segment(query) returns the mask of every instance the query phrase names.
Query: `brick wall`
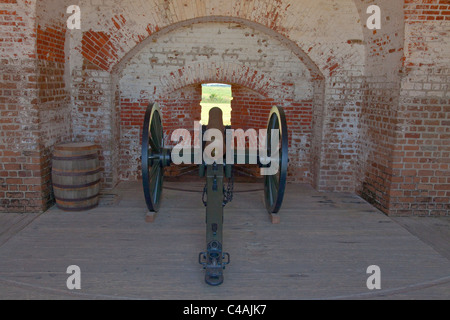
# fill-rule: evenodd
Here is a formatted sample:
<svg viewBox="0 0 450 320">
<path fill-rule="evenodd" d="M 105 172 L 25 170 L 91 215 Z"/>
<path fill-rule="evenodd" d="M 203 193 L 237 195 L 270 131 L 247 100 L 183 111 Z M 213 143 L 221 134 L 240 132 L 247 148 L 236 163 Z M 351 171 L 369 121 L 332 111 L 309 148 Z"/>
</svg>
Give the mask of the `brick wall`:
<svg viewBox="0 0 450 320">
<path fill-rule="evenodd" d="M 328 119 L 326 113 L 330 99 L 324 100 L 322 88 L 316 94 L 314 82 L 323 80 L 324 76 L 336 76 L 361 71 L 364 64 L 364 47 L 353 43 L 363 43 L 358 8 L 350 1 L 341 1 L 339 6 L 334 6 L 331 15 L 327 3 L 307 0 L 303 3 L 287 1 L 271 3 L 268 7 L 266 1 L 239 2 L 233 1 L 218 7 L 210 1 L 194 3 L 176 1 L 170 4 L 162 4 L 150 1 L 137 8 L 132 2 L 122 1 L 115 6 L 114 1 L 94 5 L 85 18 L 89 23 L 80 35 L 74 37 L 71 59 L 79 66 L 84 58 L 108 73 L 117 74 L 121 101 L 125 101 L 125 108 L 135 108 L 131 113 L 142 114 L 148 101 L 154 100 L 163 101 L 166 94 L 205 82 L 221 82 L 247 88 L 268 98 L 260 102 L 262 108 L 269 103 L 277 103 L 298 112 L 291 123 L 300 127 L 293 129 L 292 150 L 293 157 L 290 176 L 293 181 L 316 181 L 315 185 L 325 190 L 354 190 L 352 167 L 356 164 L 345 155 L 327 158 L 326 153 L 334 148 L 325 140 L 313 138 L 308 134 L 313 129 L 323 137 L 334 135 L 333 123 L 325 127 L 331 132 L 324 132 L 322 127 Z M 139 162 L 135 152 L 140 148 L 134 144 L 122 143 L 120 166 L 121 177 L 139 178 Z M 338 129 L 337 139 L 346 134 L 348 148 L 355 146 L 355 133 L 345 134 L 350 126 L 344 125 L 348 129 Z M 121 128 L 123 137 L 129 140 L 141 130 L 136 125 L 132 128 Z M 343 166 L 350 177 L 336 184 L 332 182 Z M 255 127 L 265 127 L 268 117 L 255 109 L 260 115 Z M 183 116 L 175 110 L 165 109 L 165 114 L 175 113 L 175 118 Z M 94 23 L 99 9 L 102 13 L 102 23 Z M 312 123 L 312 110 L 321 118 Z M 352 109 L 354 102 L 350 101 L 350 105 L 340 105 L 346 110 Z M 177 103 L 182 106 L 190 103 L 180 98 Z M 311 163 L 318 163 L 317 170 L 312 170 Z M 312 146 L 317 151 L 314 155 L 308 149 Z M 313 155 L 317 161 L 312 161 Z"/>
<path fill-rule="evenodd" d="M 431 1 L 405 1 L 405 44 L 404 75 L 401 82 L 398 117 L 400 129 L 398 133 L 393 161 L 393 173 L 394 179 L 391 190 L 390 212 L 394 214 L 437 215 L 448 215 L 450 208 L 450 92 L 450 0 L 433 0 Z"/>
<path fill-rule="evenodd" d="M 191 85 L 169 93 L 165 96 L 161 96 L 156 100 L 140 99 L 136 101 L 123 97 L 120 102 L 121 108 L 120 116 L 121 136 L 120 140 L 121 144 L 120 153 L 120 180 L 132 180 L 141 179 L 141 159 L 140 159 L 142 140 L 142 127 L 147 107 L 151 102 L 157 102 L 160 106 L 163 117 L 163 123 L 165 138 L 165 145 L 168 147 L 176 145 L 171 139 L 173 131 L 179 129 L 186 129 L 193 131 L 195 121 L 201 121 L 201 111 L 202 89 L 200 84 L 195 85 Z"/>
<path fill-rule="evenodd" d="M 171 2 L 122 0 L 75 1 L 63 0 L 2 0 L 0 4 L 1 51 L 0 102 L 0 195 L 2 211 L 42 211 L 52 204 L 50 170 L 52 149 L 59 143 L 69 141 L 91 141 L 100 145 L 104 188 L 113 188 L 119 181 L 140 179 L 140 145 L 143 116 L 149 102 L 158 101 L 162 107 L 167 138 L 174 129 L 192 127 L 192 121 L 200 119 L 201 83 L 218 82 L 232 84 L 233 97 L 232 126 L 265 128 L 269 109 L 275 104 L 285 106 L 290 129 L 290 181 L 312 183 L 317 190 L 356 192 L 387 214 L 448 214 L 449 207 L 449 64 L 449 0 L 343 0 L 331 2 L 327 0 L 259 0 L 218 2 L 214 0 L 195 1 L 175 0 Z M 382 8 L 382 30 L 366 29 L 367 7 L 374 3 Z M 68 5 L 79 5 L 82 13 L 82 29 L 69 31 L 66 27 Z"/>
<path fill-rule="evenodd" d="M 291 182 L 311 183 L 311 168 L 310 153 L 312 122 L 313 104 L 313 100 L 295 101 L 291 99 L 286 99 L 282 101 L 278 101 L 242 86 L 236 85 L 232 87 L 233 100 L 231 104 L 232 108 L 232 126 L 235 128 L 240 128 L 244 130 L 253 129 L 258 130 L 267 128 L 269 114 L 274 105 L 283 106 L 286 114 L 287 122 L 289 129 L 289 151 L 290 165 L 288 173 L 288 177 Z M 287 83 L 286 86 L 291 87 Z"/>
<path fill-rule="evenodd" d="M 34 17 L 35 2 L 31 1 L 25 6 L 24 1 L 2 1 L 0 9 L 1 58 L 0 75 L 0 180 L 0 211 L 39 211 L 44 204 L 46 193 L 41 177 L 45 170 L 47 155 L 41 153 L 39 145 L 39 122 L 37 74 L 35 16 Z"/>
<path fill-rule="evenodd" d="M 232 123 L 234 128 L 266 128 L 270 109 L 276 104 L 285 106 L 298 107 L 299 112 L 294 119 L 307 122 L 306 126 L 311 127 L 311 123 L 307 113 L 305 120 L 300 119 L 303 115 L 303 101 L 308 101 L 307 112 L 311 112 L 313 87 L 309 70 L 298 58 L 279 41 L 256 29 L 237 23 L 222 23 L 206 22 L 187 27 L 182 27 L 149 43 L 127 61 L 126 66 L 120 70 L 121 103 L 122 157 L 121 175 L 123 179 L 135 179 L 140 176 L 139 152 L 140 148 L 139 137 L 146 107 L 150 101 L 158 101 L 162 108 L 167 141 L 174 129 L 184 128 L 191 129 L 195 120 L 200 120 L 201 83 L 218 82 L 232 84 L 233 97 L 232 108 Z M 293 160 L 291 176 L 303 176 L 308 170 L 306 165 L 303 169 Z M 306 144 L 307 138 L 302 136 L 303 127 L 296 130 L 296 145 L 304 141 L 303 149 L 307 149 Z M 295 126 L 297 122 L 292 119 L 291 125 Z M 302 101 L 293 103 L 294 99 L 302 99 Z M 302 157 L 307 158 L 308 151 Z"/>
<path fill-rule="evenodd" d="M 71 94 L 73 99 L 72 106 L 72 119 L 73 135 L 72 139 L 75 141 L 85 141 L 94 143 L 100 146 L 100 164 L 103 170 L 102 181 L 104 188 L 113 188 L 118 182 L 119 144 L 120 146 L 119 115 L 119 102 L 118 89 L 111 74 L 83 58 L 83 63 L 81 67 L 72 70 L 72 79 Z"/>
<path fill-rule="evenodd" d="M 360 164 L 362 171 L 359 191 L 362 196 L 385 213 L 396 215 L 449 215 L 449 196 L 448 137 L 449 127 L 446 122 L 448 118 L 448 88 L 449 82 L 448 71 L 449 59 L 448 54 L 449 20 L 448 15 L 449 1 L 432 0 L 428 1 L 417 0 L 396 4 L 402 5 L 403 17 L 386 20 L 384 29 L 373 34 L 367 34 L 370 46 L 369 50 L 363 107 L 364 140 L 361 141 Z M 395 25 L 402 20 L 403 31 Z"/>
<path fill-rule="evenodd" d="M 51 153 L 54 145 L 70 137 L 70 112 L 68 108 L 69 97 L 65 85 L 64 73 L 65 67 L 65 28 L 60 21 L 45 15 L 45 7 L 35 1 L 2 1 L 2 7 L 0 11 L 2 33 L 2 84 L 0 109 L 1 109 L 1 148 L 0 180 L 2 205 L 0 210 L 5 211 L 25 212 L 46 210 L 53 202 L 51 183 Z M 38 23 L 36 16 L 42 17 Z"/>
<path fill-rule="evenodd" d="M 37 75 L 38 96 L 39 122 L 39 145 L 41 152 L 46 155 L 41 161 L 42 170 L 41 175 L 44 197 L 45 195 L 46 206 L 52 205 L 53 200 L 51 174 L 51 164 L 52 153 L 55 145 L 65 142 L 71 141 L 71 124 L 70 93 L 66 85 L 65 72 L 66 55 L 65 51 L 66 39 L 66 26 L 65 21 L 61 18 L 65 15 L 64 6 L 58 10 L 54 10 L 48 11 L 44 3 L 38 2 L 36 9 L 36 14 L 39 18 L 36 28 Z"/>
<path fill-rule="evenodd" d="M 360 144 L 359 160 L 362 168 L 362 172 L 358 179 L 361 184 L 359 192 L 363 198 L 381 210 L 387 213 L 389 212 L 390 189 L 393 177 L 392 164 L 393 149 L 396 141 L 398 97 L 399 87 L 398 83 L 392 82 L 387 82 L 385 77 L 377 78 L 373 77 L 366 81 L 364 85 L 365 93 L 362 105 L 362 109 L 364 129 L 363 139 Z"/>
<path fill-rule="evenodd" d="M 364 28 L 365 40 L 367 44 L 365 75 L 362 85 L 363 91 L 361 103 L 361 124 L 356 183 L 356 190 L 362 197 L 385 213 L 389 213 L 390 203 L 390 193 L 392 181 L 392 160 L 398 127 L 398 112 L 399 102 L 398 98 L 402 68 L 402 60 L 404 53 L 404 32 L 403 3 L 399 1 L 376 1 L 382 9 L 382 30 L 371 30 Z M 371 2 L 363 1 L 360 10 L 364 11 Z"/>
</svg>

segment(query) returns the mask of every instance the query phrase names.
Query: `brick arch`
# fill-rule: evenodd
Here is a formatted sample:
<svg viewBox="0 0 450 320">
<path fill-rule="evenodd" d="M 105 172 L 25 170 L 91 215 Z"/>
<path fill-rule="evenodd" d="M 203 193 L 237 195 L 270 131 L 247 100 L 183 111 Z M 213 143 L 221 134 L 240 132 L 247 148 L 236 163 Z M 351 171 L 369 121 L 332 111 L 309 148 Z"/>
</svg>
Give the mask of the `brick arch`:
<svg viewBox="0 0 450 320">
<path fill-rule="evenodd" d="M 232 85 L 237 85 L 246 87 L 256 92 L 265 97 L 281 101 L 292 99 L 293 93 L 289 86 L 284 86 L 275 79 L 271 78 L 270 75 L 255 68 L 234 63 L 211 63 L 203 62 L 201 63 L 191 64 L 177 70 L 177 72 L 172 72 L 168 75 L 161 76 L 161 82 L 166 83 L 167 87 L 162 90 L 158 95 L 165 96 L 184 87 L 191 85 L 207 83 L 224 83 Z"/>
<path fill-rule="evenodd" d="M 216 22 L 235 22 L 256 29 L 280 41 L 284 47 L 290 49 L 304 65 L 308 67 L 311 79 L 316 80 L 321 83 L 326 79 L 331 79 L 325 85 L 329 90 L 334 76 L 352 74 L 363 75 L 366 58 L 363 29 L 360 14 L 354 0 L 341 0 L 339 4 L 325 0 L 256 0 L 242 1 L 232 0 L 219 4 L 214 0 L 206 0 L 200 3 L 181 0 L 168 2 L 144 1 L 138 7 L 126 0 L 117 5 L 111 4 L 110 10 L 104 6 L 96 8 L 88 1 L 92 14 L 92 20 L 85 23 L 88 27 L 74 44 L 75 51 L 73 67 L 80 68 L 81 57 L 114 76 L 118 75 L 131 59 L 139 52 L 140 48 L 179 28 L 197 23 Z M 313 180 L 319 180 L 322 168 L 329 167 L 332 173 L 334 169 L 324 162 L 327 145 L 331 145 L 325 139 L 334 128 L 332 124 L 327 123 L 326 119 L 340 117 L 339 111 L 329 117 L 327 109 L 335 109 L 330 98 L 324 104 L 324 85 L 314 85 L 319 91 L 314 90 L 313 107 L 307 109 L 314 109 L 314 117 L 313 135 L 319 137 L 310 143 L 297 138 L 299 150 L 311 143 L 314 150 L 313 162 L 321 164 L 321 168 L 312 169 Z M 97 9 L 101 10 L 101 22 L 98 22 L 99 14 Z M 336 135 L 335 140 L 340 140 L 342 135 Z M 341 108 L 340 102 L 335 103 Z"/>
<path fill-rule="evenodd" d="M 310 72 L 312 77 L 316 79 L 323 79 L 322 73 L 316 64 L 306 52 L 296 45 L 296 43 L 290 40 L 281 34 L 265 26 L 255 22 L 237 17 L 211 16 L 203 17 L 181 21 L 168 26 L 163 29 L 159 30 L 140 42 L 133 48 L 123 56 L 121 60 L 111 68 L 112 73 L 120 73 L 129 61 L 143 48 L 154 42 L 157 42 L 159 38 L 172 32 L 175 30 L 197 24 L 214 22 L 212 23 L 234 23 L 243 25 L 250 28 L 260 31 L 277 40 L 287 48 L 292 51 L 307 68 Z"/>
<path fill-rule="evenodd" d="M 132 179 L 138 177 L 139 160 L 128 156 L 138 154 L 139 144 L 132 138 L 139 134 L 143 113 L 148 102 L 156 100 L 161 105 L 164 117 L 166 139 L 176 129 L 182 127 L 191 128 L 194 120 L 200 120 L 201 83 L 218 82 L 231 84 L 238 93 L 239 99 L 233 100 L 232 124 L 238 128 L 254 128 L 261 129 L 266 127 L 268 114 L 273 105 L 282 105 L 288 107 L 293 149 L 304 149 L 302 161 L 292 161 L 292 176 L 299 181 L 310 182 L 310 177 L 305 172 L 310 172 L 308 139 L 301 137 L 311 134 L 314 85 L 309 87 L 309 97 L 299 101 L 294 99 L 300 95 L 295 93 L 294 84 L 277 77 L 270 69 L 264 71 L 257 67 L 248 65 L 242 62 L 210 58 L 194 62 L 189 59 L 184 60 L 185 66 L 176 68 L 153 67 L 152 62 L 148 63 L 154 53 L 165 49 L 170 53 L 172 49 L 168 40 L 171 37 L 177 38 L 181 34 L 176 31 L 192 25 L 192 20 L 160 31 L 157 35 L 149 38 L 133 49 L 113 70 L 119 80 L 123 97 L 129 97 L 130 102 L 121 103 L 121 129 L 123 137 L 122 158 L 121 162 L 126 163 L 121 171 L 122 179 Z M 276 38 L 274 43 L 283 47 L 282 52 L 290 52 L 291 60 L 296 61 L 293 66 L 302 70 L 308 83 L 323 79 L 319 69 L 305 53 L 293 44 L 287 45 L 288 41 L 270 31 L 272 37 L 267 36 L 267 32 L 259 32 L 271 39 Z M 206 19 L 198 20 L 197 24 L 212 22 L 217 26 L 232 21 L 227 18 L 219 21 Z M 188 55 L 180 53 L 177 58 L 184 59 Z M 147 63 L 144 70 L 137 63 Z M 245 28 L 242 36 L 245 42 L 244 32 L 251 28 Z M 238 25 L 237 20 L 232 20 Z M 292 55 L 292 50 L 297 51 Z M 315 107 L 321 108 L 322 104 Z"/>
<path fill-rule="evenodd" d="M 332 74 L 352 61 L 362 65 L 365 57 L 361 50 L 347 41 L 352 40 L 363 42 L 364 38 L 360 13 L 356 6 L 357 0 L 342 0 L 337 4 L 322 0 L 305 0 L 301 1 L 285 0 L 258 0 L 242 1 L 232 0 L 219 4 L 213 0 L 208 0 L 201 3 L 182 0 L 160 3 L 156 1 L 147 1 L 137 6 L 125 0 L 115 7 L 112 3 L 110 9 L 104 5 L 100 6 L 102 22 L 98 23 L 98 12 L 91 2 L 86 2 L 89 6 L 86 26 L 93 26 L 88 30 L 84 30 L 84 37 L 76 47 L 83 56 L 106 71 L 112 71 L 116 66 L 127 60 L 129 55 L 144 42 L 152 41 L 162 34 L 184 25 L 210 21 L 236 22 L 257 28 L 283 40 L 309 67 L 313 75 Z M 330 47 L 330 40 L 337 45 Z"/>
<path fill-rule="evenodd" d="M 137 2 L 127 0 L 121 1 L 116 0 L 104 1 L 98 7 L 89 0 L 80 0 L 80 5 L 83 12 L 83 31 L 72 37 L 71 69 L 77 71 L 83 69 L 86 61 L 95 66 L 102 72 L 112 76 L 110 80 L 112 87 L 117 87 L 115 80 L 120 71 L 141 47 L 180 27 L 205 22 L 236 22 L 262 31 L 281 42 L 294 53 L 308 68 L 312 79 L 318 80 L 331 79 L 325 85 L 329 91 L 334 76 L 352 74 L 363 75 L 366 58 L 364 39 L 362 14 L 356 3 L 371 2 L 367 0 L 342 0 L 338 3 L 325 0 L 252 0 L 244 1 L 230 0 L 224 4 L 214 0 L 206 0 L 201 3 L 183 0 L 164 2 L 152 0 Z M 335 124 L 327 123 L 327 119 L 341 118 L 339 111 L 329 115 L 328 110 L 341 109 L 341 102 L 337 101 L 335 107 L 331 98 L 322 103 L 314 103 L 315 117 L 315 136 L 321 136 L 314 143 L 318 159 L 317 163 L 322 163 L 327 151 L 323 146 L 330 145 L 323 137 L 331 136 Z M 111 110 L 105 97 L 104 109 L 114 119 L 115 115 Z M 84 120 L 82 124 L 75 126 L 75 132 L 85 132 L 82 127 Z M 323 100 L 324 95 L 321 91 L 313 94 Z M 336 142 L 342 140 L 342 134 L 335 137 Z M 323 162 L 322 167 L 330 167 Z"/>
</svg>

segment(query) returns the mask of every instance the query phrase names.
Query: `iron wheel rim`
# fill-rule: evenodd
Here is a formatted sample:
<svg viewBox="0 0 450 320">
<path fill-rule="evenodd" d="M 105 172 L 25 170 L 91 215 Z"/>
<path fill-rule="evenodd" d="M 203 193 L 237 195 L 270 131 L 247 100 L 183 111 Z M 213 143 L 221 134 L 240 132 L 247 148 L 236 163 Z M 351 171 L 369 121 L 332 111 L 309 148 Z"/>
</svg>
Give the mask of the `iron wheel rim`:
<svg viewBox="0 0 450 320">
<path fill-rule="evenodd" d="M 161 158 L 164 147 L 164 139 L 161 110 L 158 104 L 154 103 L 149 105 L 147 109 L 143 128 L 142 149 L 142 173 L 144 193 L 147 206 L 150 212 L 157 212 L 160 208 L 164 177 L 164 169 Z"/>
<path fill-rule="evenodd" d="M 280 107 L 274 107 L 271 111 L 268 123 L 267 142 L 268 156 L 271 156 L 271 137 L 272 129 L 280 131 L 279 169 L 276 175 L 266 175 L 264 179 L 264 186 L 265 204 L 269 214 L 277 214 L 280 210 L 283 202 L 287 180 L 288 158 L 288 130 L 286 118 L 284 110 Z"/>
</svg>

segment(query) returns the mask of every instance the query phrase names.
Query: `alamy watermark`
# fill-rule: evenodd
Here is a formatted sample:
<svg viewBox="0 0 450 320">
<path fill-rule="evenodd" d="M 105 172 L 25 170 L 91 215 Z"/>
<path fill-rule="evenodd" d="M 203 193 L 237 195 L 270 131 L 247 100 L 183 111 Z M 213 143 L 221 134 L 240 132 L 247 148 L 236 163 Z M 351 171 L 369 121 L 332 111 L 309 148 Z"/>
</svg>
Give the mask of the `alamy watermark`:
<svg viewBox="0 0 450 320">
<path fill-rule="evenodd" d="M 367 8 L 366 13 L 370 15 L 366 23 L 368 29 L 373 30 L 377 30 L 381 29 L 381 8 L 376 5 L 372 5 Z M 67 26 L 69 30 L 81 30 L 81 8 L 77 5 L 72 5 L 67 8 L 67 14 L 71 14 L 67 21 Z"/>
<path fill-rule="evenodd" d="M 381 268 L 376 265 L 372 265 L 367 268 L 366 274 L 370 274 L 370 275 L 366 283 L 368 289 L 371 290 L 381 290 Z"/>
<path fill-rule="evenodd" d="M 66 12 L 72 15 L 68 18 L 67 22 L 67 26 L 69 30 L 75 30 L 73 29 L 80 30 L 81 28 L 81 10 L 79 6 L 75 5 L 72 5 L 68 7 Z"/>
<path fill-rule="evenodd" d="M 75 265 L 72 265 L 67 268 L 66 274 L 70 274 L 66 282 L 66 285 L 69 290 L 81 290 L 81 270 L 79 266 Z"/>
<path fill-rule="evenodd" d="M 81 270 L 79 266 L 75 265 L 72 265 L 67 268 L 66 274 L 70 274 L 66 282 L 66 285 L 69 290 L 81 290 Z M 376 265 L 372 265 L 367 268 L 366 273 L 370 275 L 366 282 L 366 285 L 369 290 L 381 290 L 381 268 Z"/>
<path fill-rule="evenodd" d="M 269 131 L 265 129 L 258 130 L 252 129 L 245 131 L 241 129 L 234 130 L 230 129 L 225 130 L 225 138 L 222 131 L 217 129 L 208 129 L 203 134 L 201 122 L 195 122 L 194 127 L 194 141 L 192 141 L 191 132 L 186 129 L 178 129 L 174 131 L 171 137 L 171 141 L 178 144 L 172 150 L 172 162 L 176 165 L 186 164 L 190 165 L 193 164 L 200 165 L 204 163 L 207 165 L 211 165 L 215 163 L 221 165 L 225 161 L 227 165 L 242 164 L 262 164 L 261 175 L 274 175 L 278 173 L 280 166 L 280 131 L 277 129 L 270 130 L 270 135 L 268 136 Z M 203 150 L 203 142 L 207 143 Z"/>
</svg>

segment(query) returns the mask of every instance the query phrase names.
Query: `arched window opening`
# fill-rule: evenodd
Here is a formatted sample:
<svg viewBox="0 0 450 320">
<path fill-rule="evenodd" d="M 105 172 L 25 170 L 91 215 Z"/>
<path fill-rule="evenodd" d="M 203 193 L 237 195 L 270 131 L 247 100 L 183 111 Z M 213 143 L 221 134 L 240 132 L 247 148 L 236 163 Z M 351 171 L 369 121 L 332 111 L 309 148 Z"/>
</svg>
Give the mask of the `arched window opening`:
<svg viewBox="0 0 450 320">
<path fill-rule="evenodd" d="M 209 112 L 213 107 L 218 107 L 222 110 L 223 114 L 223 120 L 225 126 L 231 125 L 231 112 L 232 90 L 231 85 L 215 83 L 202 84 L 202 100 L 201 104 L 202 108 L 202 113 L 201 122 L 203 125 L 207 125 L 209 121 Z"/>
</svg>

